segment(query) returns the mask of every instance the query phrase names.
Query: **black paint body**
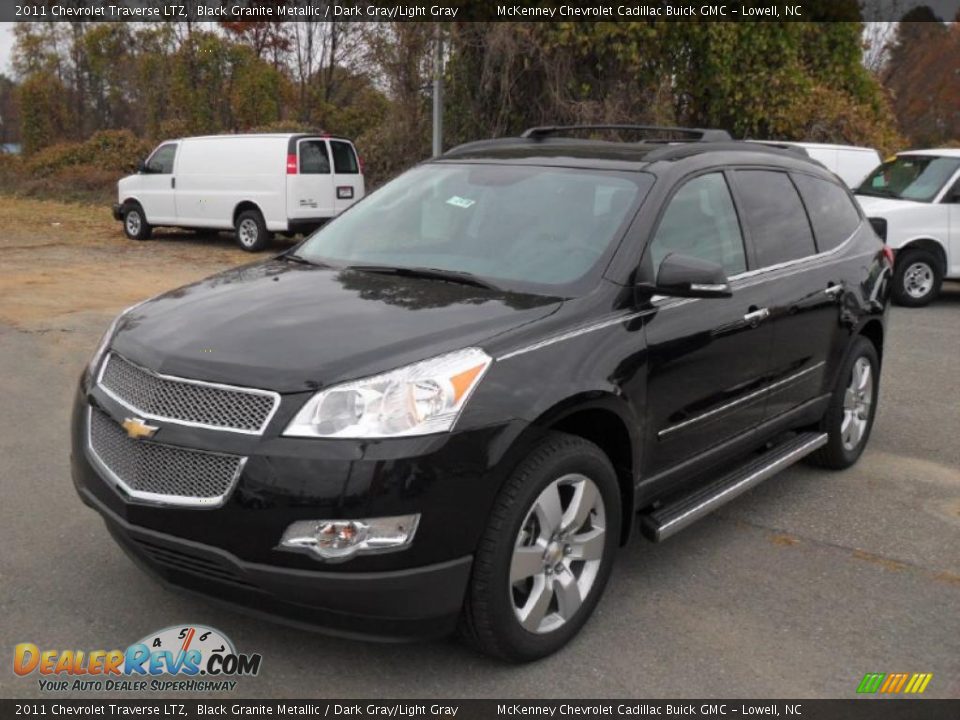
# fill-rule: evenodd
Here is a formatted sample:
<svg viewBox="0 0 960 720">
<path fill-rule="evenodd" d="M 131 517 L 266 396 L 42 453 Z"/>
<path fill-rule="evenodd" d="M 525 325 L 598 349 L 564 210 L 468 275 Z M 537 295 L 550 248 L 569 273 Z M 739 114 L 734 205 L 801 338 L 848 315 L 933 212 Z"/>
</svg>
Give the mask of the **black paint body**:
<svg viewBox="0 0 960 720">
<path fill-rule="evenodd" d="M 633 515 L 785 432 L 815 423 L 822 414 L 850 339 L 861 333 L 882 344 L 889 273 L 880 242 L 865 219 L 850 239 L 834 251 L 731 279 L 733 297 L 712 299 L 662 298 L 636 287 L 654 280 L 642 260 L 644 247 L 672 193 L 684 180 L 707 171 L 763 167 L 834 178 L 817 164 L 784 153 L 702 148 L 654 162 L 632 146 L 519 142 L 475 149 L 438 162 L 500 162 L 602 168 L 650 173 L 656 181 L 604 266 L 577 297 L 556 298 L 484 289 L 444 282 L 300 265 L 280 258 L 229 271 L 151 300 L 121 321 L 111 349 L 148 369 L 169 375 L 274 390 L 283 395 L 279 410 L 261 437 L 161 423 L 155 441 L 249 456 L 238 485 L 224 506 L 214 509 L 175 508 L 132 502 L 95 472 L 86 449 L 86 407 L 94 404 L 120 421 L 130 414 L 84 376 L 76 400 L 72 451 L 74 482 L 83 500 L 97 509 L 126 550 L 169 582 L 224 600 L 345 633 L 398 638 L 447 633 L 454 627 L 469 577 L 471 558 L 498 490 L 516 464 L 549 427 L 584 434 L 609 452 L 620 474 L 629 528 Z M 280 437 L 291 418 L 317 389 L 473 345 L 495 359 L 451 433 L 426 437 L 361 441 Z M 328 565 L 306 555 L 276 549 L 284 529 L 295 520 L 386 516 L 422 513 L 414 544 L 406 550 Z M 770 317 L 755 326 L 742 318 L 757 306 L 769 309 Z M 843 287 L 836 296 L 823 293 L 831 284 Z"/>
</svg>

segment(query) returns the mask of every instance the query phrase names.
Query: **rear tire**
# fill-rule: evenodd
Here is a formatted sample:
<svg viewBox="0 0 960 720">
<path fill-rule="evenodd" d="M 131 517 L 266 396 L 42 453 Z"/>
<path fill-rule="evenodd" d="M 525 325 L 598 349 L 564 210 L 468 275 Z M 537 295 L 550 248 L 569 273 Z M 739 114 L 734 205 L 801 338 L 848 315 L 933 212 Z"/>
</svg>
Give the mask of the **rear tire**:
<svg viewBox="0 0 960 720">
<path fill-rule="evenodd" d="M 266 227 L 264 220 L 260 212 L 256 210 L 246 210 L 237 216 L 235 226 L 237 242 L 243 250 L 250 252 L 256 252 L 264 249 L 270 242 L 272 238 Z"/>
<path fill-rule="evenodd" d="M 520 663 L 537 659 L 557 651 L 575 635 L 592 614 L 608 580 L 620 535 L 621 501 L 616 474 L 607 456 L 595 444 L 571 435 L 551 432 L 522 462 L 499 492 L 476 554 L 460 626 L 461 636 L 481 652 Z"/>
<path fill-rule="evenodd" d="M 879 359 L 876 348 L 871 341 L 859 335 L 854 341 L 841 368 L 836 387 L 820 424 L 819 430 L 828 434 L 828 443 L 808 457 L 813 464 L 832 469 L 845 469 L 856 463 L 867 444 L 875 416 L 879 389 Z"/>
<path fill-rule="evenodd" d="M 924 249 L 916 248 L 904 250 L 896 256 L 892 292 L 894 301 L 900 305 L 908 307 L 919 307 L 927 305 L 939 295 L 943 279 L 939 260 L 934 253 Z"/>
<path fill-rule="evenodd" d="M 123 228 L 126 236 L 130 239 L 141 241 L 149 239 L 152 234 L 152 228 L 147 222 L 145 214 L 141 206 L 137 203 L 129 203 L 123 206 L 122 215 Z"/>
</svg>

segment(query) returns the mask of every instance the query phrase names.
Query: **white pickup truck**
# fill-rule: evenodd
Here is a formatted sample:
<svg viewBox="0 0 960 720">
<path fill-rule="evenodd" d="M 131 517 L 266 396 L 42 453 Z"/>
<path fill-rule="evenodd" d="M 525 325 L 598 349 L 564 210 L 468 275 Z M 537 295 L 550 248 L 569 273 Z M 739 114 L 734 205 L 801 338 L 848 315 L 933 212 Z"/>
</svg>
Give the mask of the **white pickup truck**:
<svg viewBox="0 0 960 720">
<path fill-rule="evenodd" d="M 894 282 L 892 292 L 894 301 L 905 306 L 918 307 L 930 303 L 939 293 L 943 279 L 960 279 L 960 149 L 935 149 L 903 152 L 885 162 L 872 172 L 855 191 L 858 200 L 877 232 L 895 252 Z"/>
</svg>

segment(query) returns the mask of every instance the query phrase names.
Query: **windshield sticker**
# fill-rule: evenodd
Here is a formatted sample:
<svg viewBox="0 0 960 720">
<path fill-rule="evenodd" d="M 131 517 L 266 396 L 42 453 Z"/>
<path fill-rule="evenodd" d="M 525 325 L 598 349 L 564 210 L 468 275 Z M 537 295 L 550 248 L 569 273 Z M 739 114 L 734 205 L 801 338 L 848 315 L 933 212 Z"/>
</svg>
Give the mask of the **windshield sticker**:
<svg viewBox="0 0 960 720">
<path fill-rule="evenodd" d="M 475 204 L 475 200 L 464 198 L 454 195 L 447 200 L 446 203 L 463 209 L 466 209 L 470 207 Z"/>
</svg>

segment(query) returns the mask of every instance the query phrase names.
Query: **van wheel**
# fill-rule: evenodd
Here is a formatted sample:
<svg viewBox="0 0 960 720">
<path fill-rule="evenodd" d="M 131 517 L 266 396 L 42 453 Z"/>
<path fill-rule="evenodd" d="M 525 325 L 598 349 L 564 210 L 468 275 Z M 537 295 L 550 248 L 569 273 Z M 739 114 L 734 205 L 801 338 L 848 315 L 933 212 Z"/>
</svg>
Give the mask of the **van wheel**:
<svg viewBox="0 0 960 720">
<path fill-rule="evenodd" d="M 147 223 L 145 215 L 141 206 L 136 203 L 130 203 L 125 205 L 122 213 L 123 227 L 125 235 L 130 239 L 139 240 L 146 240 L 150 238 L 152 234 L 152 227 Z"/>
<path fill-rule="evenodd" d="M 909 307 L 922 307 L 932 301 L 939 293 L 942 282 L 939 259 L 932 253 L 926 250 L 917 248 L 906 250 L 896 256 L 892 292 L 893 298 L 897 304 Z"/>
<path fill-rule="evenodd" d="M 832 469 L 844 469 L 853 465 L 860 457 L 868 441 L 876 411 L 879 388 L 879 374 L 880 366 L 877 351 L 872 342 L 860 335 L 855 340 L 841 368 L 838 382 L 818 430 L 828 434 L 828 443 L 808 457 L 813 464 Z"/>
<path fill-rule="evenodd" d="M 272 238 L 266 227 L 261 213 L 256 210 L 248 210 L 240 213 L 237 217 L 235 226 L 237 241 L 241 248 L 249 252 L 256 252 L 265 248 Z"/>
<path fill-rule="evenodd" d="M 551 433 L 526 457 L 500 491 L 476 554 L 460 626 L 461 636 L 482 652 L 513 661 L 530 661 L 556 652 L 580 630 L 597 604 L 607 582 L 619 540 L 621 519 L 620 492 L 615 472 L 607 456 L 594 443 L 563 433 Z"/>
</svg>

